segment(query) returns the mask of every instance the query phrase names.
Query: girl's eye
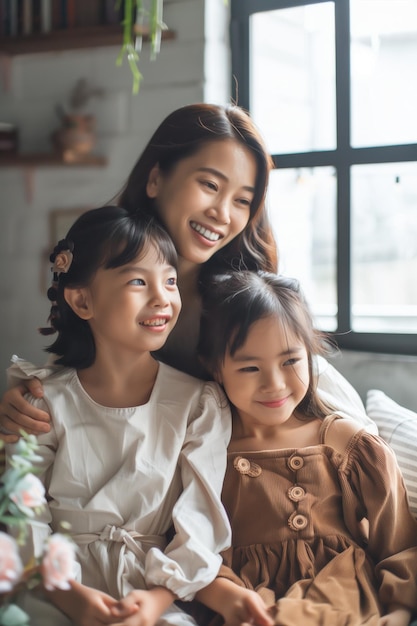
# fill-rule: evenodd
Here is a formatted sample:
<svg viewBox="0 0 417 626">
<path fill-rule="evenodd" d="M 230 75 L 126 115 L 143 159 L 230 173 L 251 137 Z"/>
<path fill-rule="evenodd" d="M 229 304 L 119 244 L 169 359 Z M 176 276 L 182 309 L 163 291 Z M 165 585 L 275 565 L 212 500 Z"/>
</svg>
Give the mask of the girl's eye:
<svg viewBox="0 0 417 626">
<path fill-rule="evenodd" d="M 132 280 L 127 284 L 134 285 L 138 285 L 143 286 L 145 285 L 145 281 L 143 279 L 137 278 Z"/>
<path fill-rule="evenodd" d="M 285 360 L 284 366 L 292 366 L 296 364 L 296 363 L 301 359 L 293 357 L 295 358 L 291 358 L 286 361 Z"/>
<path fill-rule="evenodd" d="M 167 284 L 170 286 L 176 286 L 177 284 L 177 279 L 176 277 L 172 277 L 167 280 Z"/>
<path fill-rule="evenodd" d="M 251 205 L 251 200 L 250 200 L 246 198 L 240 198 L 239 200 L 238 198 L 238 203 L 245 207 L 250 207 Z"/>
<path fill-rule="evenodd" d="M 258 372 L 258 368 L 255 366 L 248 366 L 246 367 L 241 368 L 237 371 L 244 373 Z"/>
</svg>

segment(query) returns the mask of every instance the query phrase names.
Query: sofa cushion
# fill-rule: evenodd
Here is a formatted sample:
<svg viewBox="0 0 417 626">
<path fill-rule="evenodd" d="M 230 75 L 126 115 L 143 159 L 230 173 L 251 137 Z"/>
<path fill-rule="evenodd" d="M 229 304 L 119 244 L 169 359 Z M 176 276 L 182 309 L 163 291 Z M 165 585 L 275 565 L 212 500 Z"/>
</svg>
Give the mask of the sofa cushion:
<svg viewBox="0 0 417 626">
<path fill-rule="evenodd" d="M 401 470 L 408 493 L 411 511 L 417 518 L 417 465 L 416 461 L 417 439 L 417 413 L 403 407 L 389 397 L 381 390 L 372 389 L 367 392 L 366 409 L 369 417 L 374 420 L 378 427 L 379 434 L 390 446 L 395 452 L 399 466 Z"/>
</svg>

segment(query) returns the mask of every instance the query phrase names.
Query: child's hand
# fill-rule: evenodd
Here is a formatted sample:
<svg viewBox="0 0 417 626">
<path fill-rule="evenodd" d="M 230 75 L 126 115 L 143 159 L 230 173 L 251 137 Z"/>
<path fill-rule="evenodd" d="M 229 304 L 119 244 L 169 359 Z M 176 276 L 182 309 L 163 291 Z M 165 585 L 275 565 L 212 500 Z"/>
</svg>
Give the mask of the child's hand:
<svg viewBox="0 0 417 626">
<path fill-rule="evenodd" d="M 251 625 L 262 626 L 272 626 L 274 622 L 269 614 L 266 606 L 259 594 L 254 591 L 242 588 L 238 588 L 239 590 L 223 612 L 223 616 L 225 621 L 225 626 L 247 626 Z"/>
<path fill-rule="evenodd" d="M 379 619 L 379 626 L 408 626 L 410 622 L 411 617 L 411 613 L 409 610 L 402 608 L 396 608 L 386 615 Z"/>
<path fill-rule="evenodd" d="M 121 600 L 112 608 L 111 613 L 114 620 L 114 626 L 154 626 L 160 617 L 172 603 L 175 597 L 171 592 L 164 588 L 158 587 L 150 590 L 134 590 Z"/>
<path fill-rule="evenodd" d="M 67 591 L 55 591 L 48 594 L 53 603 L 65 613 L 78 626 L 103 626 L 103 624 L 113 624 L 118 621 L 113 615 L 112 610 L 118 603 L 115 599 L 105 593 L 73 581 L 71 583 L 71 590 Z"/>
</svg>

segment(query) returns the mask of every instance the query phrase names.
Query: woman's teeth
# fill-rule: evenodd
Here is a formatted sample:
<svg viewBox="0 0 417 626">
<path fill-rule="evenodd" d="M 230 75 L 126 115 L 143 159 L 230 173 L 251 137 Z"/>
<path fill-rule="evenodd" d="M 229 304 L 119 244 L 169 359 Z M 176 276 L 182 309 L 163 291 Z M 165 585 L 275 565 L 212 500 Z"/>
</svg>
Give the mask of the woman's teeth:
<svg viewBox="0 0 417 626">
<path fill-rule="evenodd" d="M 216 241 L 220 238 L 219 234 L 209 230 L 206 228 L 195 222 L 191 222 L 191 227 L 197 232 L 207 239 L 211 241 Z"/>
</svg>

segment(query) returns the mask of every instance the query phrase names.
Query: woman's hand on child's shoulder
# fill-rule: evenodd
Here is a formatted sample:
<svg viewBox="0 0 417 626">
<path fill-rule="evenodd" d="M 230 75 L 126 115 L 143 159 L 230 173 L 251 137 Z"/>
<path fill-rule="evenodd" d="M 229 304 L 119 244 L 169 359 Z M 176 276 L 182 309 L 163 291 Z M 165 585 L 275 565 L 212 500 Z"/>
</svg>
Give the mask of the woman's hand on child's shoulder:
<svg viewBox="0 0 417 626">
<path fill-rule="evenodd" d="M 50 418 L 49 414 L 35 407 L 24 398 L 24 394 L 29 393 L 36 397 L 42 397 L 43 393 L 42 385 L 36 377 L 6 391 L 3 396 L 0 403 L 0 438 L 7 443 L 14 443 L 19 440 L 20 430 L 24 430 L 29 434 L 39 435 L 50 430 Z"/>
</svg>

